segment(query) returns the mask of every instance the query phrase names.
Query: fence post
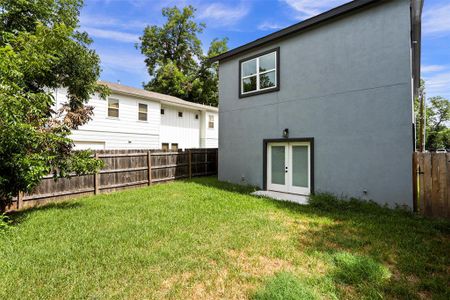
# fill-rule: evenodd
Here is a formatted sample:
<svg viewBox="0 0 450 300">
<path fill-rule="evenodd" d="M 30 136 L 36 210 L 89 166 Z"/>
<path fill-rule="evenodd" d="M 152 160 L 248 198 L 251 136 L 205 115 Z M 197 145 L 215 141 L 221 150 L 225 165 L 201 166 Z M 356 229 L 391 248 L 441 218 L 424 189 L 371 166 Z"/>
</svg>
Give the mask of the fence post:
<svg viewBox="0 0 450 300">
<path fill-rule="evenodd" d="M 100 190 L 100 173 L 99 171 L 94 174 L 94 193 L 95 195 L 99 194 Z M 97 151 L 95 154 L 95 159 L 99 159 L 99 154 Z"/>
<path fill-rule="evenodd" d="M 413 183 L 412 181 L 413 187 L 413 211 L 416 212 L 418 211 L 417 206 L 418 208 L 418 197 L 417 199 L 418 191 L 418 187 L 417 180 L 418 182 L 417 173 L 417 163 L 418 165 L 417 153 L 415 152 L 413 152 L 412 161 L 412 177 Z"/>
<path fill-rule="evenodd" d="M 205 161 L 204 162 L 204 172 L 203 176 L 206 176 L 208 173 L 208 149 L 205 149 L 204 152 L 205 155 L 204 156 Z"/>
<path fill-rule="evenodd" d="M 218 148 L 216 148 L 215 151 L 216 158 L 215 161 L 216 167 L 216 171 L 215 169 L 217 176 L 218 174 L 218 166 L 219 168 L 218 162 L 219 164 L 218 159 Z"/>
<path fill-rule="evenodd" d="M 192 177 L 192 156 L 191 149 L 188 149 L 188 165 L 189 179 L 193 178 Z"/>
<path fill-rule="evenodd" d="M 152 169 L 151 162 L 151 151 L 148 151 L 147 155 L 147 159 L 148 175 L 148 185 L 150 186 L 152 183 L 152 172 L 151 167 Z"/>
<path fill-rule="evenodd" d="M 23 206 L 23 201 L 24 193 L 21 191 L 19 191 L 17 198 L 17 209 L 21 209 Z"/>
</svg>

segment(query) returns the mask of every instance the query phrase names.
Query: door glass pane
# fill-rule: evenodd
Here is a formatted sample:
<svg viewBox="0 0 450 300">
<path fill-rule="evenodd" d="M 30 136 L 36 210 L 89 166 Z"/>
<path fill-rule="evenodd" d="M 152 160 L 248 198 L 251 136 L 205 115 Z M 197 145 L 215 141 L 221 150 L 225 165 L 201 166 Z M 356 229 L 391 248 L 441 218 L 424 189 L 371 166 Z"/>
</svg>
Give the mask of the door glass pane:
<svg viewBox="0 0 450 300">
<path fill-rule="evenodd" d="M 309 183 L 308 176 L 309 172 L 308 167 L 308 146 L 292 146 L 292 166 L 293 170 L 292 175 L 292 182 L 293 186 L 302 187 L 309 187 Z"/>
<path fill-rule="evenodd" d="M 279 184 L 284 185 L 285 183 L 285 146 L 272 146 L 271 149 L 271 180 L 273 184 Z"/>
</svg>

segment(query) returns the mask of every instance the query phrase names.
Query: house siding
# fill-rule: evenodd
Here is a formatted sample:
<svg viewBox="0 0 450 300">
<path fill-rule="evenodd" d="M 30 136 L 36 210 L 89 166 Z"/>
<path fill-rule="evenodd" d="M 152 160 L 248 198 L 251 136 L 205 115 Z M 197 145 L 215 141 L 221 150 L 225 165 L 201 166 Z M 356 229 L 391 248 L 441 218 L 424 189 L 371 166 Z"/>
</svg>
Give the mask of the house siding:
<svg viewBox="0 0 450 300">
<path fill-rule="evenodd" d="M 200 137 L 202 129 L 201 124 L 205 122 L 201 118 L 211 113 L 217 115 L 215 112 L 203 111 L 187 108 L 186 106 L 164 105 L 159 102 L 132 96 L 125 95 L 112 91 L 110 98 L 119 100 L 119 118 L 111 118 L 107 116 L 108 102 L 97 95 L 92 95 L 88 103 L 94 107 L 94 114 L 91 121 L 77 129 L 72 131 L 71 138 L 75 144 L 75 149 L 160 149 L 163 143 L 178 143 L 178 149 L 206 147 L 201 145 L 202 141 Z M 58 89 L 55 93 L 56 102 L 55 109 L 68 100 L 65 89 Z M 139 103 L 147 104 L 147 121 L 138 121 L 138 109 Z M 217 148 L 217 131 L 215 137 L 209 133 L 210 138 L 215 138 Z M 165 114 L 161 116 L 161 108 L 165 108 Z M 183 112 L 183 117 L 178 117 L 178 112 Z M 195 119 L 195 114 L 199 114 L 199 120 Z M 214 145 L 208 142 L 207 146 Z"/>
<path fill-rule="evenodd" d="M 162 105 L 161 108 L 164 109 L 164 115 L 161 115 L 161 134 L 160 143 L 177 143 L 179 149 L 191 148 L 195 148 L 199 147 L 200 135 L 200 111 L 192 110 L 170 106 Z M 195 114 L 199 114 L 199 119 L 195 119 Z M 183 113 L 182 117 L 177 116 L 179 112 Z"/>
<path fill-rule="evenodd" d="M 408 205 L 412 208 L 411 157 L 413 146 L 412 125 L 413 121 L 412 100 L 410 21 L 410 2 L 406 0 L 387 1 L 387 2 L 333 21 L 236 57 L 220 62 L 219 78 L 220 115 L 219 142 L 219 180 L 263 186 L 263 139 L 282 138 L 283 128 L 289 128 L 291 138 L 313 137 L 315 144 L 315 192 L 330 192 L 340 195 L 369 198 L 380 203 Z M 280 91 L 239 99 L 238 94 L 239 60 L 275 47 L 280 47 Z"/>
</svg>

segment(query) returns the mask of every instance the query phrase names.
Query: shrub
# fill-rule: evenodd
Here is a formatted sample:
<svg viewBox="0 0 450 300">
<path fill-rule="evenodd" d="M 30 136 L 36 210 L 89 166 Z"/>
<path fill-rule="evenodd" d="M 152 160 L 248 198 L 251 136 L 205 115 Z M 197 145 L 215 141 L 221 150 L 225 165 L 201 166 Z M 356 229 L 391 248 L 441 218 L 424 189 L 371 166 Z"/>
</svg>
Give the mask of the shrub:
<svg viewBox="0 0 450 300">
<path fill-rule="evenodd" d="M 3 213 L 1 214 L 0 215 L 0 233 L 9 226 L 9 218 Z"/>
</svg>

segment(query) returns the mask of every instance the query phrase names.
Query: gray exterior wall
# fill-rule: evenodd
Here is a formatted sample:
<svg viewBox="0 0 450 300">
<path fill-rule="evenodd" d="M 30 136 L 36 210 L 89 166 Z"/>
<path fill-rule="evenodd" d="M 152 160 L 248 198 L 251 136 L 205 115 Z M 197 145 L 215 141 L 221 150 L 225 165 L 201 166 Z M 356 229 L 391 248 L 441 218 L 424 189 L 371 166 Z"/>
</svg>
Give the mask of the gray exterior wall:
<svg viewBox="0 0 450 300">
<path fill-rule="evenodd" d="M 316 192 L 325 191 L 337 194 L 371 199 L 380 203 L 397 204 L 412 206 L 412 171 L 411 154 L 413 150 L 413 122 L 410 25 L 410 2 L 406 0 L 394 0 L 341 18 L 244 54 L 220 62 L 220 83 L 219 88 L 221 125 L 219 129 L 219 180 L 263 186 L 263 139 L 282 138 L 282 129 L 289 128 L 291 138 L 313 137 L 315 142 L 314 177 Z M 239 99 L 238 94 L 239 60 L 275 47 L 280 47 L 280 91 Z M 363 193 L 363 189 L 368 191 L 367 197 Z"/>
</svg>

